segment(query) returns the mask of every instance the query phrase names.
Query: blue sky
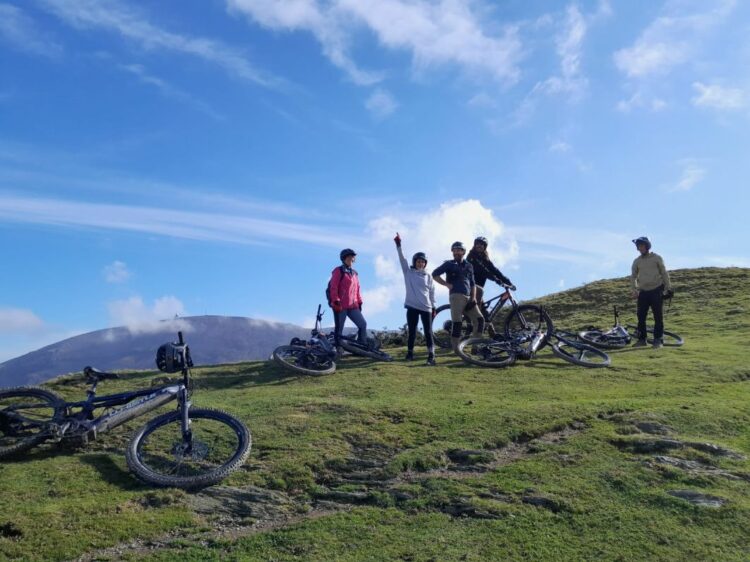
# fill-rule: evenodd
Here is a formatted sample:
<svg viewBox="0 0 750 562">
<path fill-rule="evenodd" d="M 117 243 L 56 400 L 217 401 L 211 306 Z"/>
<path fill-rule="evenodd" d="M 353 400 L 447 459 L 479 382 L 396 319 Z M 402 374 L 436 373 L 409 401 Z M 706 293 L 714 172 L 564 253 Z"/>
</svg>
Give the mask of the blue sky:
<svg viewBox="0 0 750 562">
<path fill-rule="evenodd" d="M 634 252 L 630 239 L 647 234 L 669 267 L 750 266 L 747 225 L 750 130 L 750 3 L 730 0 L 603 1 L 551 2 L 520 0 L 231 0 L 140 2 L 123 0 L 0 0 L 0 361 L 77 333 L 122 324 L 137 330 L 174 315 L 227 314 L 308 324 L 342 247 L 356 248 L 368 322 L 373 328 L 403 324 L 403 290 L 391 239 L 398 228 L 407 253 L 426 250 L 432 266 L 449 257 L 450 242 L 487 235 L 492 256 L 518 286 L 521 300 L 628 272 Z"/>
</svg>

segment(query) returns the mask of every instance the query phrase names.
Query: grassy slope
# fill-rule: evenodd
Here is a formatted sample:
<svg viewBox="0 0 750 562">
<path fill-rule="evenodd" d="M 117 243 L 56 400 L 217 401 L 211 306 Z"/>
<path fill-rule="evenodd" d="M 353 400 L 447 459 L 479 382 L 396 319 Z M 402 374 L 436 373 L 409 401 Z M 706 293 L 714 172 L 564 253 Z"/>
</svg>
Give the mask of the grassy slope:
<svg viewBox="0 0 750 562">
<path fill-rule="evenodd" d="M 636 437 L 633 421 L 655 421 L 673 428 L 673 437 L 685 441 L 709 441 L 750 456 L 750 367 L 747 363 L 750 331 L 750 269 L 698 269 L 672 272 L 677 296 L 667 320 L 668 327 L 687 338 L 685 348 L 617 352 L 610 370 L 588 370 L 566 365 L 545 351 L 537 359 L 500 372 L 468 367 L 450 355 L 440 356 L 437 369 L 399 362 L 377 365 L 349 357 L 333 377 L 296 378 L 268 364 L 254 363 L 196 369 L 196 404 L 224 408 L 244 419 L 253 432 L 254 448 L 247 466 L 225 483 L 235 487 L 253 486 L 282 491 L 294 500 L 292 512 L 308 511 L 352 455 L 377 452 L 393 482 L 387 493 L 349 483 L 338 490 L 367 492 L 362 506 L 236 539 L 214 540 L 199 546 L 193 539 L 178 540 L 151 554 L 154 559 L 360 560 L 614 559 L 707 559 L 746 560 L 750 555 L 750 481 L 655 466 L 652 455 L 634 454 L 613 444 Z M 210 529 L 214 523 L 191 512 L 183 493 L 151 490 L 135 481 L 126 471 L 122 450 L 131 432 L 121 428 L 86 450 L 62 453 L 43 449 L 18 461 L 0 465 L 0 559 L 65 559 L 135 538 L 157 537 L 168 531 Z M 623 305 L 623 321 L 633 321 L 625 280 L 601 281 L 543 299 L 560 328 L 611 324 L 611 304 Z M 496 450 L 572 424 L 581 430 L 561 441 L 537 443 L 518 458 L 466 476 L 439 470 L 450 465 L 451 449 Z M 690 447 L 662 454 L 698 461 L 742 475 L 750 474 L 750 461 L 720 457 Z M 678 489 L 698 490 L 729 500 L 719 509 L 697 507 L 666 493 Z M 133 373 L 124 380 L 103 384 L 106 391 L 147 386 L 154 373 Z M 83 386 L 74 380 L 49 385 L 69 397 L 82 396 Z M 450 516 L 455 505 L 470 507 L 487 518 Z M 546 499 L 548 509 L 524 502 L 530 496 Z"/>
</svg>

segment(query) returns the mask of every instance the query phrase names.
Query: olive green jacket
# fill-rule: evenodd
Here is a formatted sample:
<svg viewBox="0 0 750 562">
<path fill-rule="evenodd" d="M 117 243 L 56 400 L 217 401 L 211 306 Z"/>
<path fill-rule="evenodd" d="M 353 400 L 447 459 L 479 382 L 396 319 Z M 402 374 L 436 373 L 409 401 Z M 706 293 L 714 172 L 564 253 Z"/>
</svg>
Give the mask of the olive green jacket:
<svg viewBox="0 0 750 562">
<path fill-rule="evenodd" d="M 671 285 L 669 275 L 666 269 L 662 258 L 657 254 L 650 252 L 636 258 L 632 265 L 631 276 L 632 286 L 634 290 L 642 290 L 647 291 L 655 289 L 664 284 L 665 291 L 671 290 Z"/>
</svg>

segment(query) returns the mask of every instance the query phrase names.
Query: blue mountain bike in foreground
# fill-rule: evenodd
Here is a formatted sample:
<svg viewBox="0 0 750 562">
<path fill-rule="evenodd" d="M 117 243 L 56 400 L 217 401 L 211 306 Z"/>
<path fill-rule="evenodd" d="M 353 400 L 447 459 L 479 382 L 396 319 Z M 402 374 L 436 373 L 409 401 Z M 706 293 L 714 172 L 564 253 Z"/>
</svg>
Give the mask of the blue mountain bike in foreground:
<svg viewBox="0 0 750 562">
<path fill-rule="evenodd" d="M 180 331 L 177 342 L 160 346 L 156 362 L 162 372 L 182 372 L 182 380 L 159 387 L 98 397 L 95 390 L 101 381 L 119 378 L 117 374 L 100 371 L 88 366 L 83 371 L 90 386 L 85 401 L 69 402 L 51 391 L 36 387 L 23 387 L 0 390 L 0 458 L 12 457 L 47 441 L 85 444 L 117 426 L 148 413 L 173 401 L 177 402 L 176 409 L 152 419 L 134 434 L 125 452 L 128 467 L 142 480 L 154 485 L 192 489 L 206 487 L 217 483 L 244 464 L 251 447 L 251 435 L 244 423 L 223 411 L 193 407 L 191 402 L 190 353 Z"/>
</svg>

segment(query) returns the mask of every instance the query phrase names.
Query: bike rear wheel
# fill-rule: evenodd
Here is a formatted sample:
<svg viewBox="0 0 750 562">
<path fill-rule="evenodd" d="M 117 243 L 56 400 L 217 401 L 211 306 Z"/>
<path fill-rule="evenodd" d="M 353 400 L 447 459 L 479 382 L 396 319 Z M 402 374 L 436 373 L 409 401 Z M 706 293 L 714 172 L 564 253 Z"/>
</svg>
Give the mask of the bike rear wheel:
<svg viewBox="0 0 750 562">
<path fill-rule="evenodd" d="M 509 342 L 500 341 L 490 338 L 483 338 L 471 338 L 461 341 L 458 346 L 456 352 L 465 362 L 484 367 L 500 368 L 507 367 L 515 363 L 517 356 Z"/>
<path fill-rule="evenodd" d="M 178 410 L 160 416 L 150 421 L 134 435 L 126 451 L 126 459 L 129 467 L 141 480 L 157 486 L 190 489 L 202 488 L 218 483 L 243 465 L 251 448 L 251 435 L 244 423 L 227 413 L 219 410 L 190 408 L 189 413 L 191 439 L 185 439 L 182 432 L 182 412 Z"/>
<path fill-rule="evenodd" d="M 437 346 L 447 350 L 452 347 L 451 343 L 452 323 L 450 309 L 450 304 L 440 306 L 436 310 L 436 314 L 432 322 L 433 336 L 434 341 Z M 461 339 L 470 337 L 473 331 L 473 324 L 465 314 L 462 319 Z"/>
<path fill-rule="evenodd" d="M 343 336 L 340 340 L 340 344 L 343 349 L 354 355 L 368 357 L 376 360 L 389 362 L 393 361 L 393 357 L 387 353 L 377 348 L 377 345 L 370 345 L 364 346 L 356 341 L 354 341 Z"/>
<path fill-rule="evenodd" d="M 309 347 L 299 346 L 284 345 L 276 348 L 273 352 L 272 356 L 276 363 L 285 368 L 301 374 L 316 376 L 328 375 L 334 373 L 336 369 L 336 365 L 334 360 L 323 355 L 314 353 Z"/>
<path fill-rule="evenodd" d="M 620 349 L 625 347 L 630 343 L 631 339 L 629 336 L 613 335 L 600 330 L 587 330 L 579 332 L 578 336 L 586 343 L 602 349 Z"/>
<path fill-rule="evenodd" d="M 568 362 L 581 366 L 589 368 L 603 368 L 610 365 L 611 359 L 607 353 L 589 344 L 555 335 L 550 343 L 553 354 L 558 357 Z"/>
<path fill-rule="evenodd" d="M 505 319 L 504 328 L 505 338 L 513 340 L 518 339 L 527 340 L 531 340 L 537 332 L 541 332 L 545 336 L 537 349 L 537 351 L 543 348 L 547 343 L 554 330 L 552 321 L 548 313 L 542 307 L 535 305 L 520 305 L 512 310 Z"/>
<path fill-rule="evenodd" d="M 64 415 L 65 410 L 64 401 L 59 395 L 44 389 L 35 387 L 20 387 L 0 390 L 0 458 L 10 456 L 30 449 L 48 438 L 47 427 L 49 423 L 61 419 Z"/>
<path fill-rule="evenodd" d="M 663 331 L 663 346 L 678 347 L 684 345 L 684 339 L 677 334 L 666 330 Z M 648 343 L 653 343 L 653 328 L 647 328 L 647 339 Z M 636 334 L 638 333 L 637 326 L 630 325 L 626 326 Z"/>
</svg>

